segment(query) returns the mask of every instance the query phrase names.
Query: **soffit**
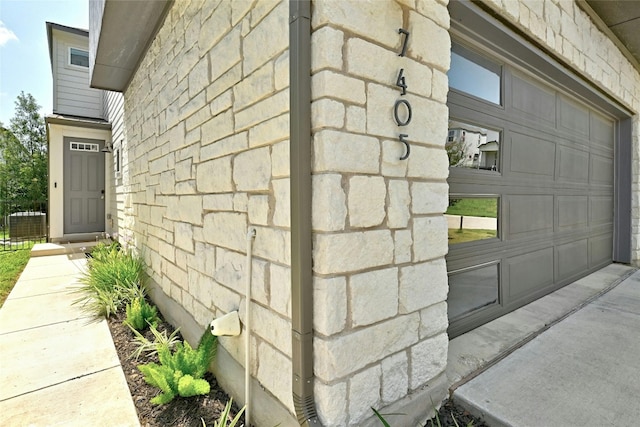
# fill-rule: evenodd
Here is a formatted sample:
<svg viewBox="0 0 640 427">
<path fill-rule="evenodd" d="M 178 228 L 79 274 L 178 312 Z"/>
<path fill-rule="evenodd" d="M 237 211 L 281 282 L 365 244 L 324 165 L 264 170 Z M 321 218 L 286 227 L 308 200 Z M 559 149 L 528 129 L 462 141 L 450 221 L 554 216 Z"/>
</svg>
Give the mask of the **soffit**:
<svg viewBox="0 0 640 427">
<path fill-rule="evenodd" d="M 90 11 L 90 32 L 91 46 L 90 61 L 91 87 L 122 92 L 127 86 L 158 29 L 173 0 L 140 1 L 124 0 L 103 0 L 94 2 Z"/>
<path fill-rule="evenodd" d="M 585 0 L 588 5 L 598 16 L 604 24 L 610 31 L 621 43 L 627 49 L 629 54 L 635 59 L 635 65 L 638 69 L 640 62 L 640 1 L 636 0 Z M 582 3 L 582 7 L 589 13 Z"/>
</svg>

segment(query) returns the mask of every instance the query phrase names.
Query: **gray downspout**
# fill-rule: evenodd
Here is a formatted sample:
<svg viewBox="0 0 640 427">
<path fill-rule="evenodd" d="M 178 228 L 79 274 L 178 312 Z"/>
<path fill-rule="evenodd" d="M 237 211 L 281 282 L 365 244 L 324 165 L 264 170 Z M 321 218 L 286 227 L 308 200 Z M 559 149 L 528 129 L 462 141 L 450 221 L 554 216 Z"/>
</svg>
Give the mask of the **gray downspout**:
<svg viewBox="0 0 640 427">
<path fill-rule="evenodd" d="M 292 331 L 292 388 L 293 400 L 297 418 L 301 426 L 321 425 L 315 410 L 313 360 L 313 295 L 311 209 L 311 58 L 310 24 L 311 8 L 310 0 L 290 0 L 289 4 L 290 120 L 290 180 L 291 214 L 291 265 Z"/>
</svg>

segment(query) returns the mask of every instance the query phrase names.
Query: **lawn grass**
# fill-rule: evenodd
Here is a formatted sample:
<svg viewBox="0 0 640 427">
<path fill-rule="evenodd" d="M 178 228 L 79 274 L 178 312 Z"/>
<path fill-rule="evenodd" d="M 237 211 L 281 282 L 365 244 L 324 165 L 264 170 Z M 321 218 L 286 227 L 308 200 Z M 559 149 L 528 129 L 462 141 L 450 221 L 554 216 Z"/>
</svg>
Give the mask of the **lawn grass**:
<svg viewBox="0 0 640 427">
<path fill-rule="evenodd" d="M 468 216 L 484 217 L 497 218 L 497 208 L 498 206 L 497 199 L 493 198 L 462 198 L 464 199 L 459 199 L 452 205 L 448 207 L 446 214 Z"/>
<path fill-rule="evenodd" d="M 4 251 L 0 252 L 0 307 L 1 307 L 14 286 L 19 276 L 29 260 L 31 248 L 27 248 L 13 251 Z"/>
<path fill-rule="evenodd" d="M 449 244 L 453 244 L 486 239 L 495 238 L 497 237 L 497 230 L 477 229 L 462 229 L 464 230 L 450 228 L 448 231 L 448 238 Z"/>
</svg>

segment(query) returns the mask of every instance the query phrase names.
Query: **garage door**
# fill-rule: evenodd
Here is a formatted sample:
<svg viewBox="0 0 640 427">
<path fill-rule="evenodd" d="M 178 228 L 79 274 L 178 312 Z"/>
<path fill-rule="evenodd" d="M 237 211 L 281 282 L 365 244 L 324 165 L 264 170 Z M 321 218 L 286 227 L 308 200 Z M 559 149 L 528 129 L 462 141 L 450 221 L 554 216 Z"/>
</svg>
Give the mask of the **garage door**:
<svg viewBox="0 0 640 427">
<path fill-rule="evenodd" d="M 578 95 L 556 86 L 542 76 L 516 66 L 504 59 L 469 43 L 454 40 L 449 78 L 449 130 L 446 145 L 450 163 L 450 200 L 448 212 L 450 250 L 447 259 L 450 290 L 448 299 L 451 336 L 455 336 L 551 292 L 612 262 L 614 225 L 614 152 L 617 120 Z"/>
</svg>

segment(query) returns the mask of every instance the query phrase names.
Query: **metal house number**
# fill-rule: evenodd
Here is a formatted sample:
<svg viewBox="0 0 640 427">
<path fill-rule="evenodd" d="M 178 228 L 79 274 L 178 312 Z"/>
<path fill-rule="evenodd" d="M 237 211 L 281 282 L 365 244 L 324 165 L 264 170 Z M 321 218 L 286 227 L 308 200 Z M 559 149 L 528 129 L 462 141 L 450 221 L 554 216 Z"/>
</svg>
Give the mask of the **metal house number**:
<svg viewBox="0 0 640 427">
<path fill-rule="evenodd" d="M 394 103 L 393 112 L 394 120 L 399 127 L 406 126 L 411 122 L 412 116 L 412 110 L 411 105 L 408 100 L 401 98 Z M 402 28 L 399 28 L 397 33 L 401 35 L 402 43 L 401 51 L 397 56 L 404 57 L 407 49 L 410 32 Z M 400 69 L 395 85 L 401 88 L 400 96 L 406 95 L 407 86 L 406 79 L 404 75 L 404 68 Z M 398 160 L 406 160 L 410 154 L 410 146 L 408 142 L 405 138 L 409 138 L 409 134 L 400 133 L 398 137 L 399 141 L 406 147 L 405 154 Z"/>
</svg>

